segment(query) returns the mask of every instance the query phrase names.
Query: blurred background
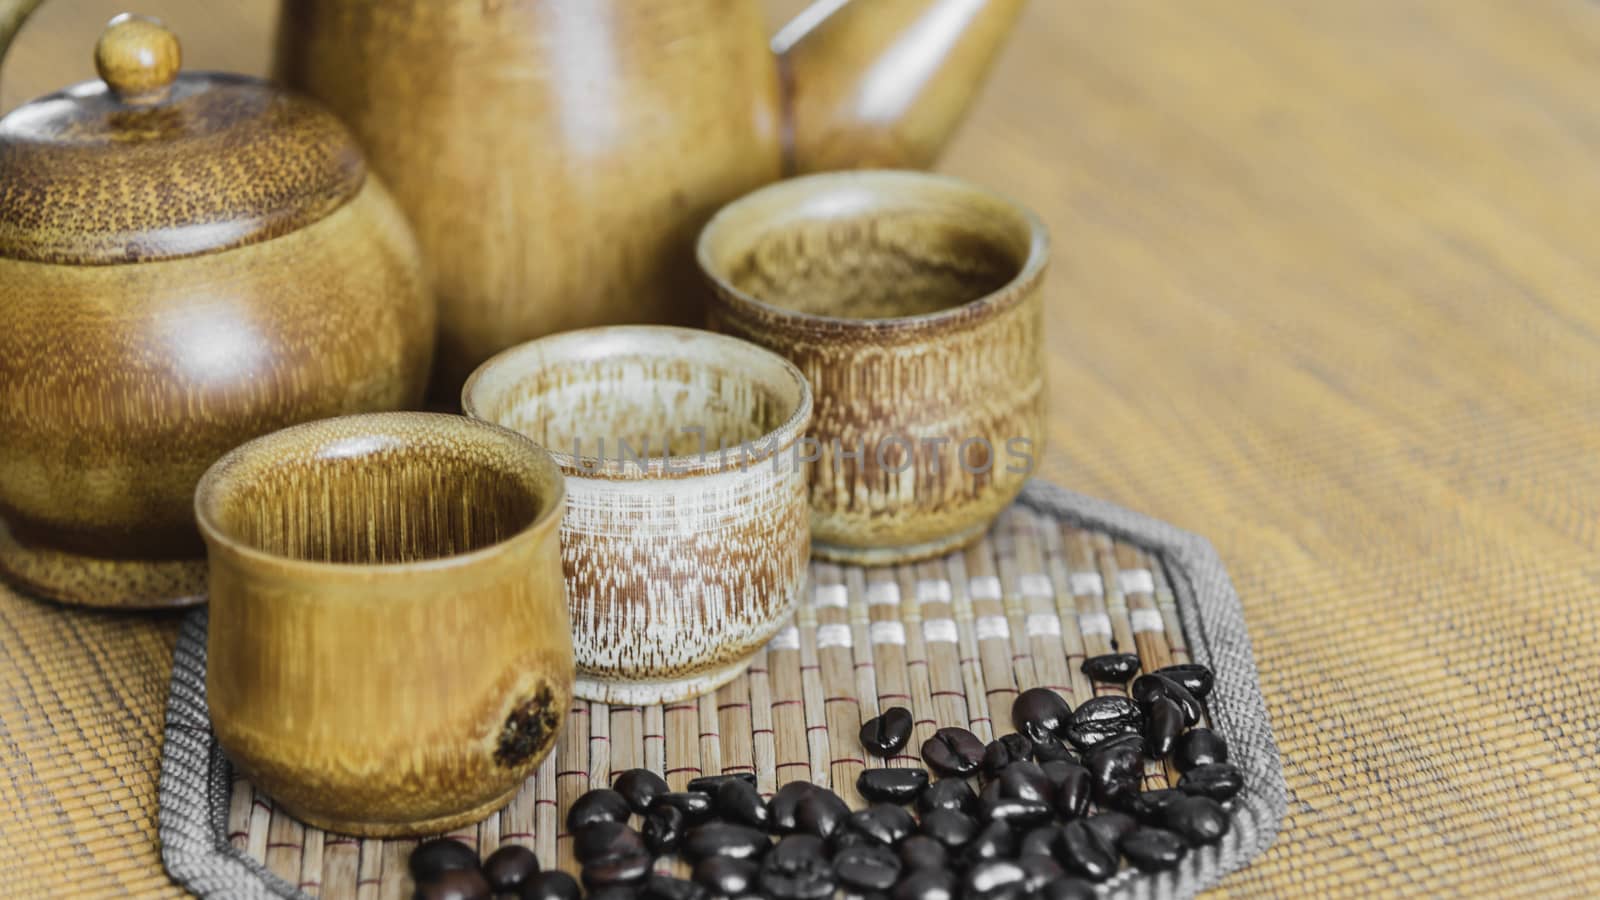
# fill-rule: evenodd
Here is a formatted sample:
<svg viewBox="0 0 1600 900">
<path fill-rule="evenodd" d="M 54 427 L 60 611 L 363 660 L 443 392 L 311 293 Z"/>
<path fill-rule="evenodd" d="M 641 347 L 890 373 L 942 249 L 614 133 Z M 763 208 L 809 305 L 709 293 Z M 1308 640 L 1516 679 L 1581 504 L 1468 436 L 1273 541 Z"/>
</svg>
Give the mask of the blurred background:
<svg viewBox="0 0 1600 900">
<path fill-rule="evenodd" d="M 1379 887 L 1417 893 L 1563 889 L 1600 856 L 1600 773 L 1593 765 L 1600 715 L 1589 696 L 1600 634 L 1593 602 L 1600 576 L 1600 4 L 1557 0 L 1242 0 L 1205 4 L 1150 0 L 1035 0 L 941 166 L 1032 204 L 1055 234 L 1049 298 L 1051 441 L 1043 476 L 1203 533 L 1220 549 L 1242 597 L 1292 796 L 1283 834 L 1264 858 L 1226 883 L 1240 893 L 1324 893 Z M 91 50 L 104 21 L 127 6 L 111 0 L 51 0 L 24 31 L 0 73 L 0 108 L 92 76 Z M 264 72 L 276 2 L 149 0 L 137 9 L 164 18 L 183 40 L 186 67 Z M 154 858 L 153 754 L 117 756 L 111 768 L 132 787 L 112 790 L 127 819 L 94 852 Z M 136 675 L 105 675 L 140 713 L 119 725 L 136 748 L 158 743 L 165 626 L 143 635 Z M 40 751 L 44 737 L 27 732 L 27 696 L 0 694 L 1 743 Z M 105 766 L 88 747 L 75 790 L 103 790 Z M 27 840 L 49 843 L 49 815 L 33 808 Z M 767 2 L 774 26 L 804 4 Z M 115 629 L 88 615 L 66 627 L 98 633 Z"/>
</svg>

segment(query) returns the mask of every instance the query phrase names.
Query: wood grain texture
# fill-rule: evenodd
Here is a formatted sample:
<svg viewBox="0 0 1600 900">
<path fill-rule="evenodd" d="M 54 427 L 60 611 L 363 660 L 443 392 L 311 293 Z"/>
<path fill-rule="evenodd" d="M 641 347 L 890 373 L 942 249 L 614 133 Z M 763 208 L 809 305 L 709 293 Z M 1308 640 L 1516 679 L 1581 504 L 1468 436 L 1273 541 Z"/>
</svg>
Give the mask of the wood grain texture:
<svg viewBox="0 0 1600 900">
<path fill-rule="evenodd" d="M 1261 860 L 1224 883 L 1223 893 L 1288 896 L 1453 893 L 1572 895 L 1600 876 L 1600 773 L 1592 764 L 1600 722 L 1587 684 L 1600 634 L 1594 597 L 1600 578 L 1600 305 L 1600 117 L 1592 88 L 1600 74 L 1600 7 L 1582 2 L 1240 0 L 1202 5 L 1146 0 L 1034 1 L 941 167 L 1026 201 L 1057 237 L 1046 303 L 1052 403 L 1048 478 L 1152 513 L 1210 537 L 1229 565 L 1244 604 L 1292 795 L 1284 832 Z M 72 611 L 8 594 L 0 604 L 0 810 L 0 866 L 13 893 L 175 893 L 158 866 L 154 779 L 175 620 Z M 49 3 L 21 39 L 3 74 L 5 105 L 93 74 L 81 52 L 119 5 L 98 0 Z M 271 5 L 152 0 L 147 9 L 181 30 L 191 67 L 264 67 Z M 763 723 L 800 712 L 771 706 L 764 666 L 798 666 L 790 652 L 751 672 L 751 716 Z M 805 749 L 762 741 L 754 758 L 806 759 Z M 913 707 L 931 703 L 925 682 L 910 683 Z"/>
<path fill-rule="evenodd" d="M 101 77 L 59 88 L 0 119 L 0 257 L 72 265 L 107 265 L 171 259 L 221 251 L 280 237 L 320 221 L 351 200 L 366 181 L 367 167 L 351 133 L 325 108 L 256 79 L 230 73 L 179 72 L 175 34 L 149 20 L 120 17 L 101 36 L 93 55 Z"/>
<path fill-rule="evenodd" d="M 557 331 L 619 323 L 701 324 L 704 295 L 689 252 L 695 231 L 720 205 L 782 174 L 786 107 L 780 99 L 779 72 L 759 5 L 748 0 L 502 0 L 488 4 L 479 0 L 289 0 L 279 25 L 277 68 L 283 79 L 346 117 L 415 224 L 438 281 L 442 325 L 435 393 L 450 398 L 473 368 L 501 349 Z M 795 46 L 785 94 L 807 111 L 804 150 L 819 163 L 922 161 L 932 157 L 964 110 L 979 76 L 1005 36 L 1018 0 L 993 0 L 977 15 L 964 0 L 876 0 L 848 4 Z"/>
<path fill-rule="evenodd" d="M 0 566 L 57 597 L 97 605 L 154 606 L 198 594 L 200 585 L 182 585 L 175 596 L 170 575 L 143 580 L 125 570 L 108 571 L 98 584 L 84 584 L 74 564 L 57 565 L 31 548 L 117 560 L 194 558 L 202 549 L 192 516 L 193 485 L 211 462 L 242 441 L 292 423 L 334 415 L 413 406 L 423 396 L 436 318 L 415 241 L 399 210 L 374 178 L 350 201 L 322 220 L 272 241 L 191 257 L 114 266 L 47 264 L 0 257 L 0 303 L 8 326 L 0 332 L 0 512 L 20 547 L 0 544 Z"/>
<path fill-rule="evenodd" d="M 95 45 L 95 66 L 98 75 L 122 102 L 129 105 L 146 105 L 160 102 L 167 97 L 181 67 L 181 47 L 175 35 L 157 20 L 132 14 L 123 14 L 112 20 Z"/>
<path fill-rule="evenodd" d="M 710 308 L 711 327 L 771 349 L 797 365 L 816 391 L 818 412 L 807 450 L 814 554 L 824 559 L 861 565 L 904 563 L 942 555 L 977 539 L 997 513 L 1015 499 L 1044 449 L 1045 370 L 1042 293 L 1049 243 L 1043 225 L 1026 210 L 968 181 L 920 172 L 858 171 L 818 174 L 766 187 L 728 206 L 710 221 L 697 245 L 698 261 L 715 291 Z"/>
<path fill-rule="evenodd" d="M 996 57 L 1001 53 L 1025 0 L 877 0 L 839 3 L 834 0 L 820 0 L 781 31 L 773 42 L 779 56 L 785 141 L 785 171 L 792 173 L 856 167 L 923 168 L 934 162 L 961 121 Z"/>
<path fill-rule="evenodd" d="M 501 352 L 475 371 L 462 392 L 466 415 L 520 432 L 550 451 L 567 476 L 568 506 L 561 532 L 578 672 L 577 696 L 618 705 L 676 703 L 704 693 L 734 678 L 791 614 L 802 585 L 811 545 L 805 479 L 798 443 L 812 422 L 812 393 L 802 373 L 775 353 L 725 335 L 665 326 L 613 326 L 548 336 Z"/>
<path fill-rule="evenodd" d="M 195 508 L 209 557 L 208 705 L 218 740 L 236 764 L 302 821 L 344 833 L 383 836 L 433 834 L 481 818 L 506 803 L 553 745 L 572 698 L 573 661 L 559 538 L 564 502 L 564 478 L 549 455 L 514 433 L 452 415 L 406 412 L 350 416 L 300 425 L 245 443 L 210 467 L 195 493 Z"/>
</svg>

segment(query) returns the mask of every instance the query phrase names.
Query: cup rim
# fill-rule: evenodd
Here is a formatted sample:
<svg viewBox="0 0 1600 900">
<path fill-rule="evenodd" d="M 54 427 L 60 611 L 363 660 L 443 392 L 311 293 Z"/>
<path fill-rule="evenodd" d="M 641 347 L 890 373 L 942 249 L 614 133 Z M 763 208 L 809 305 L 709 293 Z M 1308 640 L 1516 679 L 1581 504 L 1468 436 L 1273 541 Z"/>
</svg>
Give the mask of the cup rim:
<svg viewBox="0 0 1600 900">
<path fill-rule="evenodd" d="M 810 174 L 784 179 L 753 190 L 720 208 L 702 228 L 696 240 L 696 263 L 719 294 L 736 299 L 738 303 L 771 319 L 805 330 L 886 332 L 926 329 L 999 311 L 1018 303 L 1029 285 L 1037 281 L 1048 262 L 1050 242 L 1048 229 L 1030 208 L 1001 193 L 963 178 L 917 170 L 893 169 L 861 169 Z M 791 192 L 805 192 L 807 187 L 855 184 L 936 184 L 984 198 L 1007 208 L 1026 224 L 1029 232 L 1028 253 L 1016 274 L 994 290 L 965 302 L 931 312 L 912 315 L 858 318 L 804 312 L 770 303 L 736 286 L 712 260 L 710 245 L 738 212 L 765 197 Z"/>
<path fill-rule="evenodd" d="M 489 374 L 560 343 L 579 343 L 600 338 L 663 340 L 670 338 L 719 343 L 750 353 L 783 373 L 799 389 L 799 402 L 793 412 L 779 425 L 763 432 L 754 442 L 759 444 L 777 438 L 771 451 L 774 455 L 801 438 L 812 418 L 814 401 L 812 388 L 802 371 L 786 358 L 759 345 L 734 336 L 700 329 L 663 325 L 613 325 L 559 332 L 519 344 L 498 353 L 480 365 L 463 384 L 460 402 L 464 414 L 472 419 L 500 426 L 479 409 L 474 394 Z M 619 461 L 574 454 L 534 443 L 546 452 L 568 477 L 629 481 L 638 481 L 706 475 L 741 469 L 741 460 L 727 463 L 721 454 L 708 449 L 697 454 L 646 457 L 643 466 L 625 466 Z"/>
<path fill-rule="evenodd" d="M 229 451 L 209 467 L 196 486 L 194 505 L 197 524 L 208 544 L 222 548 L 254 562 L 290 570 L 327 575 L 415 574 L 454 570 L 503 554 L 508 548 L 533 539 L 557 526 L 564 515 L 566 502 L 565 476 L 546 450 L 519 433 L 491 423 L 456 415 L 418 411 L 396 411 L 339 416 L 300 423 L 254 438 Z M 235 536 L 216 521 L 210 503 L 235 474 L 230 470 L 271 449 L 329 428 L 333 423 L 371 424 L 376 428 L 394 429 L 402 439 L 411 431 L 428 422 L 444 425 L 459 434 L 477 433 L 479 437 L 499 441 L 527 452 L 530 465 L 547 477 L 555 489 L 532 520 L 502 539 L 467 552 L 403 562 L 385 563 L 354 563 L 304 559 L 265 550 Z"/>
</svg>

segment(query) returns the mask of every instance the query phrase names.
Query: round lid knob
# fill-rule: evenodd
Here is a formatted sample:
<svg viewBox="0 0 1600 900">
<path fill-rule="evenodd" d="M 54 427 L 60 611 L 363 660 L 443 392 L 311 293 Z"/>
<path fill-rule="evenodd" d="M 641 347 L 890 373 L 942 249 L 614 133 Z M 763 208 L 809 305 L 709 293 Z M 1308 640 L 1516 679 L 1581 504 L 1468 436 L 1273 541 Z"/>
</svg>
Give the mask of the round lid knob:
<svg viewBox="0 0 1600 900">
<path fill-rule="evenodd" d="M 160 102 L 168 95 L 181 67 L 181 49 L 178 39 L 158 20 L 124 12 L 112 19 L 98 41 L 95 50 L 95 63 L 98 74 L 118 99 L 129 105 L 145 105 Z"/>
</svg>

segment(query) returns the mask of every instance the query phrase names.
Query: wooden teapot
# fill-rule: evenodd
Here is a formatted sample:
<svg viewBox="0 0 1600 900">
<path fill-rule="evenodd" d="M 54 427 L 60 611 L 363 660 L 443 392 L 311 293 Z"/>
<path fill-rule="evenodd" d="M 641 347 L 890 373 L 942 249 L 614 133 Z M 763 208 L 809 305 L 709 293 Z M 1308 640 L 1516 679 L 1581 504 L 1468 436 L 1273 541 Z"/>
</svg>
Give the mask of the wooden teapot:
<svg viewBox="0 0 1600 900">
<path fill-rule="evenodd" d="M 351 126 L 407 212 L 437 274 L 441 323 L 435 396 L 453 399 L 468 373 L 500 349 L 552 332 L 605 324 L 670 322 L 702 326 L 706 289 L 694 268 L 692 245 L 697 229 L 724 203 L 786 174 L 852 166 L 919 167 L 929 163 L 952 132 L 1023 3 L 1016 0 L 820 0 L 769 42 L 761 2 L 741 0 L 284 0 L 278 39 L 278 77 L 328 104 Z"/>
<path fill-rule="evenodd" d="M 183 605 L 203 599 L 205 569 L 193 512 L 194 485 L 213 460 L 250 438 L 299 421 L 418 404 L 426 385 L 437 318 L 419 247 L 399 208 L 373 176 L 349 131 L 325 108 L 252 79 L 217 73 L 179 73 L 180 49 L 174 36 L 154 20 L 123 16 L 111 21 L 94 52 L 102 81 L 83 83 L 24 105 L 0 119 L 0 424 L 0 575 L 47 596 L 83 604 L 130 607 Z"/>
</svg>

